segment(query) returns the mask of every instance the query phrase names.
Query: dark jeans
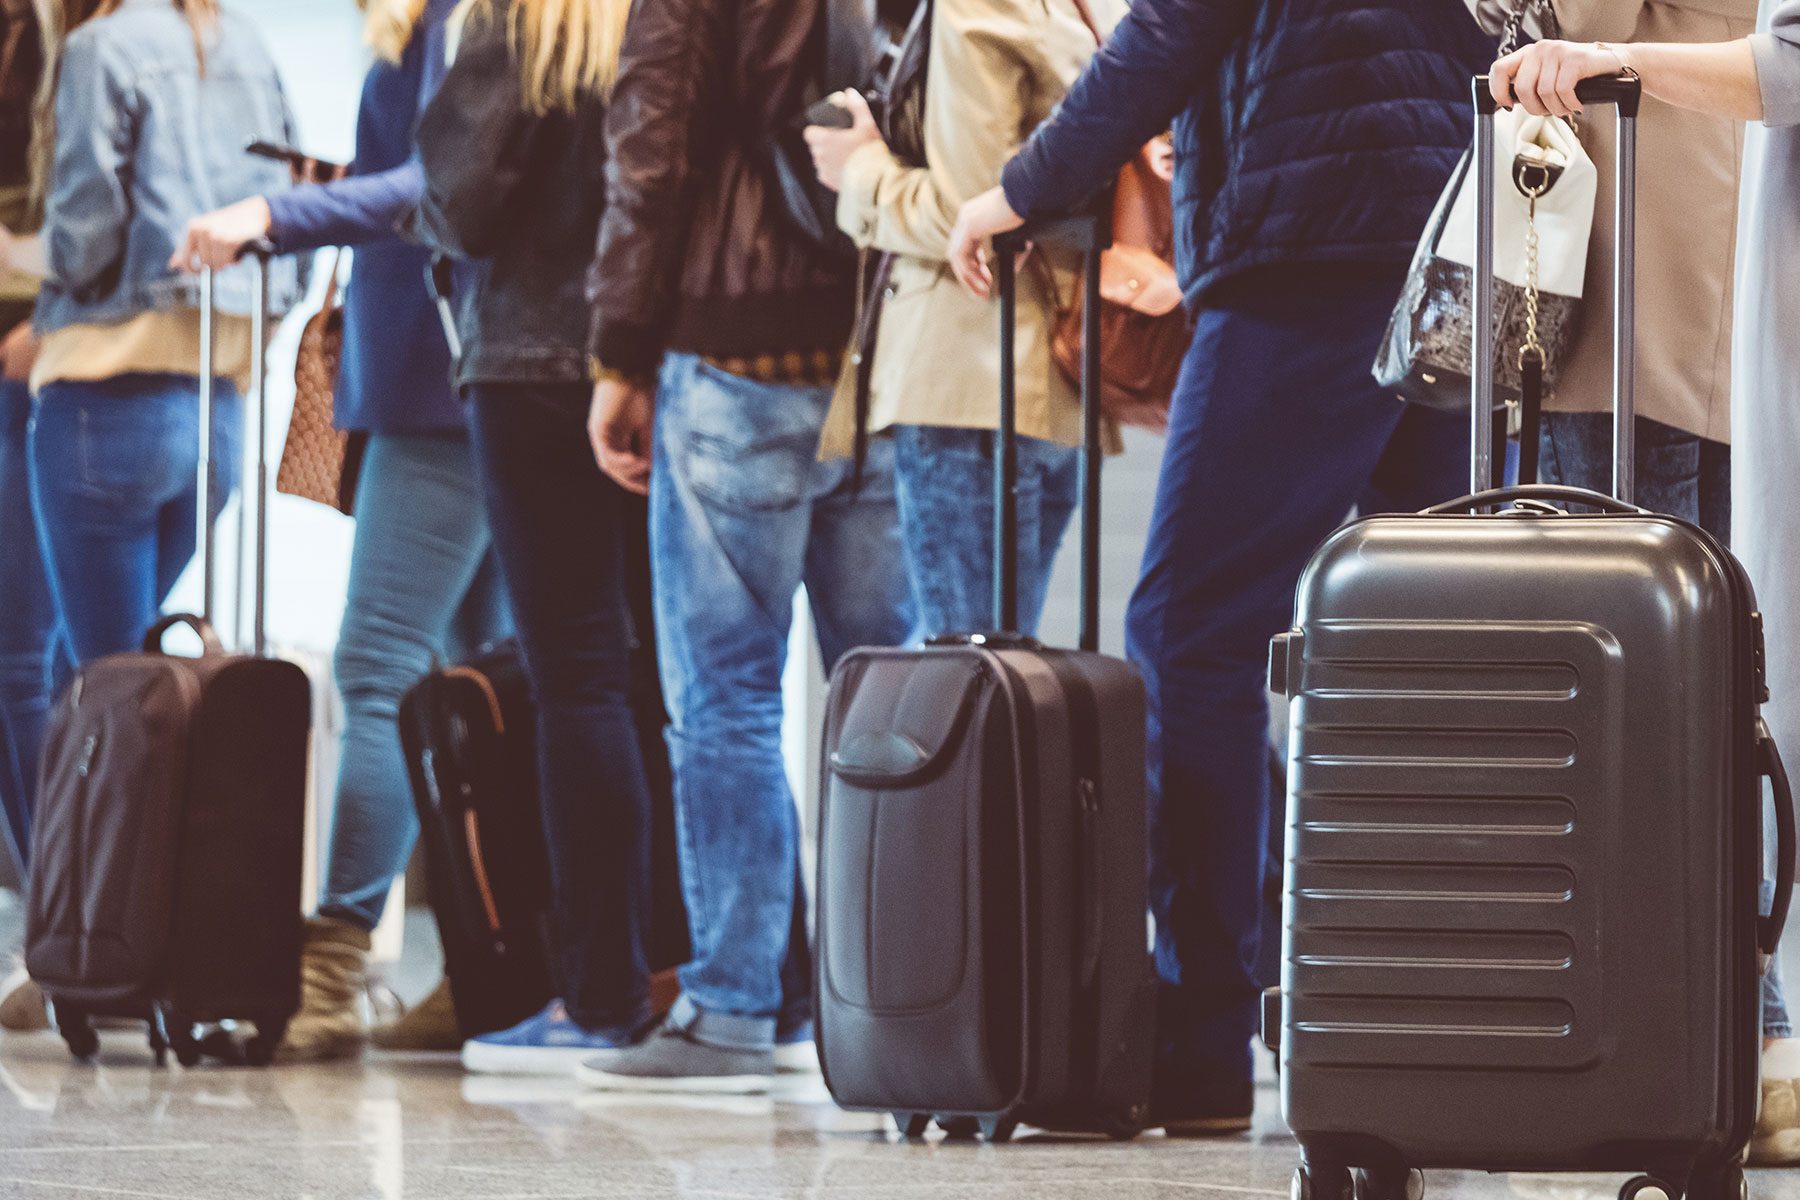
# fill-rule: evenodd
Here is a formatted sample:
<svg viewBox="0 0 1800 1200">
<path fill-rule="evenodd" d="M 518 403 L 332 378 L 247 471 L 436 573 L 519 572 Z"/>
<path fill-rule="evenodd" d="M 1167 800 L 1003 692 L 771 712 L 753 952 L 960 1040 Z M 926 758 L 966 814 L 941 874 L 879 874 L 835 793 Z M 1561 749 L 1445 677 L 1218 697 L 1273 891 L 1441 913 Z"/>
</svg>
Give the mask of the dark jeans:
<svg viewBox="0 0 1800 1200">
<path fill-rule="evenodd" d="M 1731 482 L 1730 445 L 1695 436 L 1641 416 L 1636 419 L 1635 504 L 1694 523 L 1729 545 L 1731 518 Z M 1540 437 L 1540 478 L 1546 483 L 1566 484 L 1611 494 L 1613 470 L 1612 414 L 1545 412 Z"/>
<path fill-rule="evenodd" d="M 1365 512 L 1415 510 L 1467 491 L 1467 422 L 1458 416 L 1405 406 L 1373 383 L 1369 368 L 1403 277 L 1400 266 L 1272 268 L 1242 279 L 1202 314 L 1176 390 L 1144 567 L 1127 619 L 1128 654 L 1143 672 L 1150 697 L 1151 891 L 1160 982 L 1158 1100 L 1171 1111 L 1243 1090 L 1249 1079 L 1259 989 L 1255 978 L 1269 805 L 1267 667 L 1269 638 L 1291 624 L 1296 583 L 1313 550 L 1356 507 Z"/>
<path fill-rule="evenodd" d="M 39 747 L 56 676 L 68 671 L 66 648 L 56 628 L 56 618 L 30 500 L 27 439 L 31 402 L 24 382 L 0 380 L 0 854 L 11 851 L 23 877 L 28 867 L 29 843 Z"/>
<path fill-rule="evenodd" d="M 176 581 L 195 554 L 198 447 L 198 380 L 189 376 L 133 374 L 96 382 L 58 382 L 45 385 L 36 397 L 30 440 L 32 498 L 56 609 L 75 661 L 81 665 L 106 655 L 138 649 Z M 214 521 L 238 481 L 243 423 L 243 401 L 228 379 L 216 384 L 211 446 L 210 507 Z"/>
<path fill-rule="evenodd" d="M 553 921 L 564 1001 L 573 1020 L 590 1029 L 634 1025 L 649 1014 L 647 944 L 651 931 L 651 813 L 648 787 L 630 700 L 631 623 L 626 595 L 624 556 L 629 522 L 641 522 L 643 509 L 599 471 L 584 429 L 590 389 L 585 385 L 478 384 L 470 389 L 473 443 L 491 531 L 537 711 L 541 793 L 553 888 Z"/>
</svg>

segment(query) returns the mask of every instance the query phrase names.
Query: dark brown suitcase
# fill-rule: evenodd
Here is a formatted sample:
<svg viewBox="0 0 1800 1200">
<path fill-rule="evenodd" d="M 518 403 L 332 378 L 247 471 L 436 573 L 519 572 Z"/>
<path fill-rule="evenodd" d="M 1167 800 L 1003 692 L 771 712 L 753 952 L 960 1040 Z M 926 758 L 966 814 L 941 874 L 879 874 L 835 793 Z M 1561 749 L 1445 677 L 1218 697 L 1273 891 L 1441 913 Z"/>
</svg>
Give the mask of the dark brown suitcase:
<svg viewBox="0 0 1800 1200">
<path fill-rule="evenodd" d="M 266 428 L 266 381 L 261 368 L 266 287 L 258 286 L 265 303 L 252 314 L 258 471 L 243 490 L 256 493 L 254 640 L 251 654 L 226 654 L 210 621 L 216 576 L 210 520 L 198 523 L 205 596 L 205 615 L 167 617 L 147 632 L 143 652 L 107 657 L 85 667 L 61 696 L 45 734 L 27 916 L 26 966 L 51 1001 L 58 1027 L 76 1057 L 89 1058 L 98 1047 L 93 1016 L 142 1017 L 159 1065 L 170 1047 L 185 1066 L 199 1062 L 203 1051 L 260 1065 L 270 1061 L 298 1004 L 304 811 L 311 715 L 310 683 L 300 666 L 264 655 L 267 470 L 261 434 Z M 198 512 L 210 512 L 211 274 L 202 283 L 203 337 Z M 159 649 L 165 632 L 179 623 L 194 627 L 205 647 L 200 658 L 169 657 Z M 243 1042 L 216 1026 L 253 1021 L 256 1035 Z M 256 257 L 250 267 L 266 283 L 265 259 Z"/>
<path fill-rule="evenodd" d="M 1038 243 L 1064 239 L 1088 254 L 1087 360 L 1082 392 L 1085 409 L 1082 650 L 1057 650 L 1007 631 L 941 637 L 923 649 L 863 649 L 848 654 L 833 675 L 827 713 L 821 808 L 816 1012 L 820 1063 L 833 1098 L 845 1108 L 891 1112 L 904 1134 L 922 1137 L 933 1118 L 950 1133 L 1005 1140 L 1019 1124 L 1130 1137 L 1145 1125 L 1151 1084 L 1155 993 L 1147 943 L 1145 690 L 1131 665 L 1097 653 L 1098 426 L 1094 337 L 1104 221 L 1086 219 L 1031 231 Z M 1000 249 L 1002 396 L 996 472 L 997 631 L 1017 627 L 1013 354 L 1014 249 Z"/>
<path fill-rule="evenodd" d="M 1737 1200 L 1759 1096 L 1760 976 L 1777 944 L 1794 884 L 1794 814 L 1780 760 L 1758 714 L 1764 693 L 1761 625 L 1747 576 L 1728 550 L 1699 528 L 1630 505 L 1632 173 L 1638 86 L 1635 76 L 1583 86 L 1587 100 L 1620 108 L 1618 413 L 1617 499 L 1571 488 L 1531 487 L 1483 492 L 1491 379 L 1474 385 L 1475 495 L 1419 514 L 1354 521 L 1321 546 L 1299 585 L 1294 630 L 1275 639 L 1270 682 L 1291 702 L 1285 934 L 1278 1026 L 1284 1114 L 1302 1147 L 1295 1197 L 1417 1200 L 1421 1167 L 1639 1172 L 1621 1196 Z M 1491 339 L 1493 104 L 1477 79 L 1479 205 L 1475 330 Z M 1763 778 L 1774 782 L 1779 848 L 1774 911 L 1761 915 Z M 1492 363 L 1491 340 L 1473 361 Z"/>
</svg>

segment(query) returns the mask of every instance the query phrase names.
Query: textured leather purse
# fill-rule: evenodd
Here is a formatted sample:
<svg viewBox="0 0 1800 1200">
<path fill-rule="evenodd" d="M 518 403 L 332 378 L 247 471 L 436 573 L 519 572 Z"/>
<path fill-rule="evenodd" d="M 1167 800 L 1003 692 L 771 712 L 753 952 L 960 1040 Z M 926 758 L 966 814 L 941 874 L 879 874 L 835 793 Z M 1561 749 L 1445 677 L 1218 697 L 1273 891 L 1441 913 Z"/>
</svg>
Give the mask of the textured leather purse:
<svg viewBox="0 0 1800 1200">
<path fill-rule="evenodd" d="M 356 478 L 364 439 L 335 428 L 333 419 L 335 392 L 343 344 L 343 309 L 337 297 L 341 250 L 333 256 L 327 290 L 321 308 L 307 322 L 302 334 L 295 368 L 296 396 L 275 483 L 279 492 L 322 503 L 348 515 L 353 511 Z"/>
<path fill-rule="evenodd" d="M 1497 189 L 1495 221 L 1495 361 L 1484 366 L 1495 374 L 1495 397 L 1517 418 L 1510 424 L 1535 431 L 1537 403 L 1554 392 L 1558 366 L 1567 347 L 1583 288 L 1597 189 L 1597 173 L 1570 123 L 1557 118 L 1534 117 L 1515 107 L 1496 115 L 1495 148 L 1497 175 L 1514 185 Z M 1408 402 L 1459 413 L 1468 408 L 1471 376 L 1474 194 L 1470 152 L 1464 155 L 1428 221 L 1374 365 L 1374 378 Z M 1541 0 L 1522 0 L 1513 9 L 1502 39 L 1502 54 L 1517 46 L 1523 21 L 1534 12 L 1549 38 L 1559 35 L 1553 10 Z"/>
<path fill-rule="evenodd" d="M 1174 264 L 1171 185 L 1150 166 L 1151 147 L 1146 147 L 1121 170 L 1114 193 L 1112 246 L 1101 254 L 1100 312 L 1101 405 L 1104 412 L 1121 422 L 1159 432 L 1166 431 L 1169 407 L 1180 365 L 1192 337 Z M 1061 373 L 1073 383 L 1081 379 L 1082 314 L 1085 288 L 1077 286 L 1074 301 L 1059 316 L 1052 340 L 1052 354 Z M 1085 0 L 1074 0 L 1076 9 L 1098 45 L 1105 40 Z"/>
</svg>

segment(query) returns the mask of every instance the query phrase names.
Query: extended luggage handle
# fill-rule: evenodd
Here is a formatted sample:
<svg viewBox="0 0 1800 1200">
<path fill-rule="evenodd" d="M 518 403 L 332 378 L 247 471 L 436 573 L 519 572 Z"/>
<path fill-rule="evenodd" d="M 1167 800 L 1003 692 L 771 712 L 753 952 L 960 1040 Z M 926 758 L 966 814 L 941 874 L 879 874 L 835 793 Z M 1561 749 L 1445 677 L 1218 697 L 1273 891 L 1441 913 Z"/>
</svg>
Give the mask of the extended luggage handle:
<svg viewBox="0 0 1800 1200">
<path fill-rule="evenodd" d="M 1033 244 L 1077 250 L 1083 254 L 1082 368 L 1080 385 L 1083 437 L 1080 453 L 1081 503 L 1080 544 L 1080 649 L 1095 653 L 1099 647 L 1099 594 L 1101 427 L 1100 295 L 1101 255 L 1112 242 L 1110 192 L 1092 212 L 1043 217 L 993 239 L 1000 301 L 1000 409 L 995 451 L 995 580 L 994 613 L 996 630 L 1010 632 L 1018 628 L 1018 553 L 1016 407 L 1016 259 Z"/>
<path fill-rule="evenodd" d="M 165 616 L 152 625 L 145 635 L 142 648 L 147 653 L 161 653 L 164 638 L 169 631 L 179 626 L 185 626 L 193 630 L 202 642 L 203 656 L 221 655 L 225 652 L 222 642 L 212 624 L 203 616 L 185 613 L 178 613 Z"/>
<path fill-rule="evenodd" d="M 267 237 L 253 240 L 242 247 L 237 258 L 251 261 L 255 283 L 251 315 L 251 379 L 255 411 L 255 517 L 253 628 L 252 652 L 260 658 L 266 651 L 266 585 L 268 509 L 266 320 L 269 296 L 268 264 L 277 249 Z M 209 267 L 203 269 L 200 278 L 199 450 L 197 474 L 196 519 L 197 548 L 202 570 L 202 620 L 210 627 L 216 619 L 216 553 L 211 504 L 212 425 L 215 399 L 216 353 L 214 271 Z M 246 505 L 251 484 L 242 485 Z"/>
<path fill-rule="evenodd" d="M 1769 779 L 1772 788 L 1777 836 L 1777 854 L 1775 888 L 1770 914 L 1758 918 L 1758 946 L 1765 971 L 1780 944 L 1791 909 L 1796 867 L 1796 820 L 1790 783 L 1777 745 L 1765 722 L 1759 719 L 1757 729 L 1758 777 Z"/>
<path fill-rule="evenodd" d="M 1555 504 L 1577 504 L 1600 509 L 1609 513 L 1627 515 L 1646 515 L 1647 511 L 1599 492 L 1565 485 L 1535 484 L 1481 491 L 1458 499 L 1434 505 L 1421 511 L 1421 515 L 1442 515 L 1477 511 L 1522 501 L 1540 501 Z"/>
<path fill-rule="evenodd" d="M 1615 252 L 1613 264 L 1613 409 L 1614 445 L 1613 496 L 1630 505 L 1635 494 L 1635 285 L 1637 121 L 1643 87 L 1637 73 L 1628 69 L 1616 75 L 1591 78 L 1577 83 L 1577 97 L 1585 103 L 1615 105 L 1618 115 L 1619 131 L 1615 169 Z M 1495 250 L 1495 118 L 1498 108 L 1486 75 L 1476 75 L 1471 83 L 1475 114 L 1476 220 L 1471 308 L 1473 340 L 1471 364 L 1471 491 L 1478 494 L 1491 487 L 1494 456 L 1493 407 L 1495 346 L 1494 309 Z"/>
</svg>

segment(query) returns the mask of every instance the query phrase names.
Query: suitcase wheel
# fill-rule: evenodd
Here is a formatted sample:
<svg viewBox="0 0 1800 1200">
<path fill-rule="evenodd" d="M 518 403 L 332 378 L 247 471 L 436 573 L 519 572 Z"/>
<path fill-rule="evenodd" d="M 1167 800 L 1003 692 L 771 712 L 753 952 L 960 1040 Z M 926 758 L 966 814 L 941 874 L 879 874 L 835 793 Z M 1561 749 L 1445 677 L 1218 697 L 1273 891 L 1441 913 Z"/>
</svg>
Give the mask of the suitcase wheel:
<svg viewBox="0 0 1800 1200">
<path fill-rule="evenodd" d="M 923 1138 L 929 1129 L 932 1119 L 931 1114 L 896 1112 L 892 1116 L 896 1126 L 903 1137 L 908 1140 L 915 1140 Z"/>
<path fill-rule="evenodd" d="M 1621 1187 L 1619 1195 L 1620 1200 L 1678 1200 L 1679 1194 L 1677 1189 L 1662 1180 L 1652 1176 L 1642 1175 L 1630 1179 Z"/>
<path fill-rule="evenodd" d="M 1747 1200 L 1748 1192 L 1747 1181 L 1741 1164 L 1734 1161 L 1712 1170 L 1697 1170 L 1689 1180 L 1684 1200 Z M 1642 1195 L 1643 1200 L 1654 1200 L 1654 1194 L 1649 1189 L 1654 1187 L 1673 1197 L 1673 1192 L 1654 1179 L 1647 1179 L 1643 1187 L 1632 1195 Z M 1641 1182 L 1637 1179 L 1627 1182 L 1626 1190 Z"/>
<path fill-rule="evenodd" d="M 59 1003 L 54 1005 L 54 1013 L 58 1029 L 74 1058 L 84 1061 L 91 1060 L 98 1051 L 99 1039 L 86 1012 L 76 1007 Z"/>
<path fill-rule="evenodd" d="M 1144 1130 L 1148 1117 L 1147 1105 L 1137 1105 L 1125 1110 L 1110 1115 L 1103 1121 L 1102 1130 L 1109 1138 L 1118 1141 L 1129 1141 L 1135 1139 Z"/>
<path fill-rule="evenodd" d="M 1423 1200 L 1425 1189 L 1423 1173 L 1416 1169 L 1357 1169 L 1353 1177 L 1353 1194 L 1356 1200 Z"/>
<path fill-rule="evenodd" d="M 937 1123 L 950 1140 L 973 1140 L 982 1132 L 982 1122 L 976 1117 L 952 1117 L 939 1114 L 936 1118 Z"/>
<path fill-rule="evenodd" d="M 1312 1163 L 1296 1168 L 1292 1178 L 1290 1190 L 1290 1200 L 1352 1200 L 1353 1185 L 1350 1171 L 1343 1167 Z"/>
<path fill-rule="evenodd" d="M 980 1119 L 979 1124 L 982 1135 L 988 1142 L 998 1144 L 1011 1140 L 1017 1128 L 1018 1121 L 1006 1118 L 992 1117 Z"/>
<path fill-rule="evenodd" d="M 258 1022 L 258 1033 L 248 1041 L 244 1048 L 244 1062 L 253 1067 L 267 1067 L 274 1062 L 276 1052 L 284 1038 L 288 1024 L 286 1020 Z"/>
</svg>

